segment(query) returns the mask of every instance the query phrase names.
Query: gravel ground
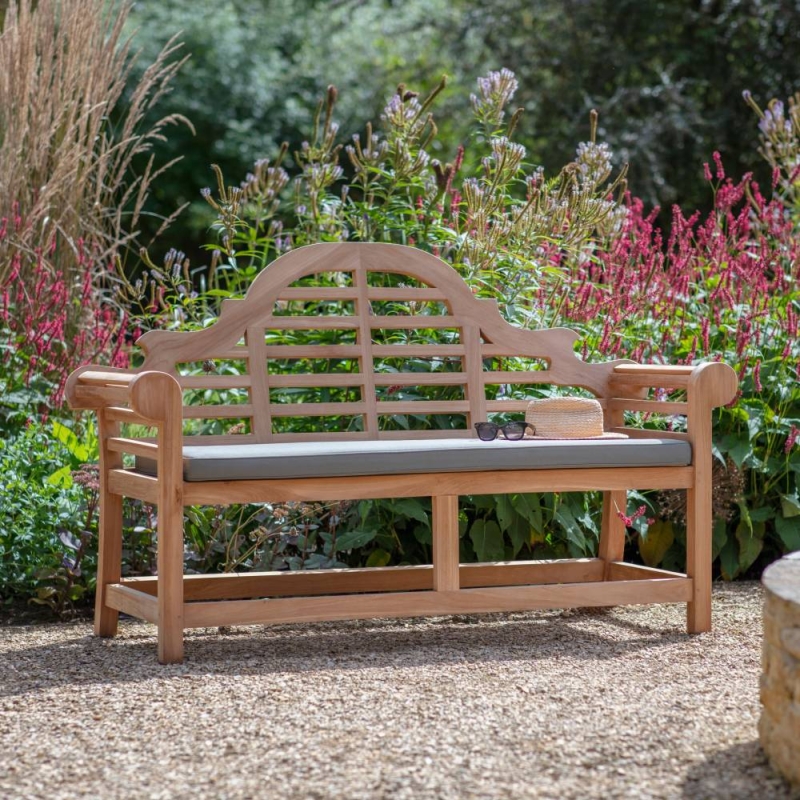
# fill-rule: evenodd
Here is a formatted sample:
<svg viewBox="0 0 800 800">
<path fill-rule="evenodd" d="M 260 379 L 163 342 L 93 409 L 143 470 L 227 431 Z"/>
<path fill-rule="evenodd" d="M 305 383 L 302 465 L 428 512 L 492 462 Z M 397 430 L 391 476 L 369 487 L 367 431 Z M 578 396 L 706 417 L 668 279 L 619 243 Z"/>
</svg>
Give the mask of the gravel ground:
<svg viewBox="0 0 800 800">
<path fill-rule="evenodd" d="M 86 623 L 0 626 L 0 797 L 7 798 L 370 798 L 759 798 L 769 800 L 797 797 L 766 763 L 757 738 L 762 593 L 757 583 L 716 586 L 713 633 L 691 638 L 684 634 L 684 606 L 630 607 L 601 612 L 581 611 L 243 628 L 188 632 L 185 664 L 158 666 L 153 626 L 125 619 L 116 640 L 97 640 Z"/>
</svg>

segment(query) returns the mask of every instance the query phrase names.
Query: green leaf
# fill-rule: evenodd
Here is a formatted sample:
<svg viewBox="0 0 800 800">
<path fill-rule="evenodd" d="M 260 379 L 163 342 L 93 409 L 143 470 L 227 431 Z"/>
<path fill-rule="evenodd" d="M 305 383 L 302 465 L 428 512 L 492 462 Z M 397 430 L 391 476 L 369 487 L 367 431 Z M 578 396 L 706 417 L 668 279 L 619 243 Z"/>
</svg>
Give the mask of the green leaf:
<svg viewBox="0 0 800 800">
<path fill-rule="evenodd" d="M 657 521 L 649 526 L 646 532 L 638 536 L 640 555 L 647 566 L 656 567 L 660 564 L 667 552 L 675 540 L 673 523 Z"/>
<path fill-rule="evenodd" d="M 511 500 L 514 510 L 529 522 L 532 528 L 534 528 L 538 531 L 542 531 L 542 515 L 539 494 L 518 494 L 512 496 Z"/>
<path fill-rule="evenodd" d="M 345 533 L 336 537 L 335 546 L 335 552 L 340 552 L 347 551 L 361 547 L 369 543 L 376 537 L 376 530 L 354 530 Z"/>
<path fill-rule="evenodd" d="M 752 448 L 748 438 L 740 434 L 735 434 L 731 433 L 723 437 L 722 443 L 723 449 L 730 457 L 734 462 L 737 467 L 741 468 L 746 459 L 752 454 Z"/>
<path fill-rule="evenodd" d="M 73 481 L 71 473 L 71 468 L 67 465 L 48 476 L 47 481 L 49 484 L 63 488 L 69 488 L 73 485 Z"/>
<path fill-rule="evenodd" d="M 420 522 L 426 525 L 430 525 L 428 515 L 421 501 L 413 498 L 394 499 L 391 504 L 392 509 L 404 516 Z"/>
<path fill-rule="evenodd" d="M 796 493 L 792 495 L 781 495 L 781 502 L 782 514 L 784 518 L 790 518 L 800 516 L 800 500 Z"/>
<path fill-rule="evenodd" d="M 88 460 L 90 455 L 88 448 L 81 444 L 79 440 L 71 430 L 59 422 L 53 421 L 53 432 L 56 438 L 65 445 L 73 457 L 80 461 L 84 462 Z"/>
<path fill-rule="evenodd" d="M 712 561 L 718 557 L 727 540 L 727 522 L 723 519 L 718 519 L 713 523 L 712 534 Z"/>
<path fill-rule="evenodd" d="M 503 542 L 503 535 L 497 523 L 493 521 L 486 521 L 478 518 L 473 524 L 469 534 L 479 562 L 502 561 L 505 556 L 505 550 Z"/>
<path fill-rule="evenodd" d="M 788 552 L 794 552 L 800 550 L 800 517 L 793 517 L 789 519 L 781 517 L 776 517 L 775 522 L 776 531 Z"/>
<path fill-rule="evenodd" d="M 376 549 L 371 553 L 366 562 L 366 567 L 383 567 L 389 564 L 391 559 L 391 553 L 381 549 Z"/>
<path fill-rule="evenodd" d="M 574 557 L 578 557 L 587 555 L 587 550 L 585 534 L 581 527 L 576 521 L 569 507 L 564 504 L 554 511 L 554 520 L 559 523 L 566 533 L 568 541 L 571 546 L 571 551 Z"/>
<path fill-rule="evenodd" d="M 749 509 L 749 516 L 752 522 L 764 522 L 775 517 L 775 509 L 768 506 L 764 506 L 754 509 Z"/>
<path fill-rule="evenodd" d="M 518 517 L 508 495 L 503 494 L 495 496 L 497 517 L 500 527 L 503 532 L 509 531 L 513 523 Z"/>
<path fill-rule="evenodd" d="M 531 541 L 531 534 L 532 530 L 529 524 L 520 516 L 515 514 L 513 521 L 507 532 L 511 540 L 513 547 L 513 556 L 516 557 L 522 548 Z"/>
<path fill-rule="evenodd" d="M 748 527 L 742 523 L 737 526 L 736 535 L 740 545 L 739 552 L 739 567 L 740 571 L 744 572 L 753 564 L 763 548 L 763 539 L 752 533 Z M 759 527 L 763 528 L 763 522 Z"/>
<path fill-rule="evenodd" d="M 739 556 L 737 543 L 734 537 L 729 537 L 720 553 L 721 572 L 724 579 L 729 581 L 734 579 L 740 573 L 739 562 Z"/>
</svg>

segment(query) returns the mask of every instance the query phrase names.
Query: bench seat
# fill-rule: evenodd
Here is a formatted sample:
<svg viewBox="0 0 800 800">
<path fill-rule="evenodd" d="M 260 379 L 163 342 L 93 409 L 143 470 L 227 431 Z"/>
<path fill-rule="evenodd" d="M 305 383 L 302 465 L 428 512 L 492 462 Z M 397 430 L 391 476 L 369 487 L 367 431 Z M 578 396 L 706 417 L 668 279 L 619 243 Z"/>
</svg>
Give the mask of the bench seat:
<svg viewBox="0 0 800 800">
<path fill-rule="evenodd" d="M 423 440 L 304 442 L 228 445 L 184 446 L 183 451 L 183 479 L 188 482 L 335 477 L 499 470 L 539 469 L 622 468 L 684 466 L 691 464 L 691 445 L 685 441 L 656 438 L 633 439 L 484 441 L 477 439 L 438 438 Z M 156 474 L 155 461 L 140 456 L 135 464 L 138 471 L 152 475 Z"/>
</svg>

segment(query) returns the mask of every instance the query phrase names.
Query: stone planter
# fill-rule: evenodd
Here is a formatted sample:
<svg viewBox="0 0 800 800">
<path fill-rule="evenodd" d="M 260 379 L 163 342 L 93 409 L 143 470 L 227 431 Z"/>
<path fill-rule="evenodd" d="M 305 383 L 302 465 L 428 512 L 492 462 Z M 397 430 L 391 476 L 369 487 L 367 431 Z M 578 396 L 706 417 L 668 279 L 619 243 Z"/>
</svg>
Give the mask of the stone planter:
<svg viewBox="0 0 800 800">
<path fill-rule="evenodd" d="M 762 712 L 759 722 L 759 733 L 761 744 L 773 767 L 786 777 L 796 787 L 800 787 L 800 551 L 785 557 L 769 566 L 763 574 L 762 581 L 765 588 L 764 623 L 764 636 L 760 692 Z"/>
</svg>

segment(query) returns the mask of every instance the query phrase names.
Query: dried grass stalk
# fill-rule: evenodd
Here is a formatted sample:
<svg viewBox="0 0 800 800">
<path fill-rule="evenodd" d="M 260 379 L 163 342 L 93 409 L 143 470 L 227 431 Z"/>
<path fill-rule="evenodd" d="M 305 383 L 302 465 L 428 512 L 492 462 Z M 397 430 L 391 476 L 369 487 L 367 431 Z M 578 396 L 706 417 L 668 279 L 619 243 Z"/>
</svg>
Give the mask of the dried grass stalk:
<svg viewBox="0 0 800 800">
<path fill-rule="evenodd" d="M 190 122 L 179 115 L 167 115 L 147 130 L 141 131 L 144 116 L 160 99 L 185 59 L 175 57 L 181 45 L 171 38 L 124 103 L 120 102 L 136 54 L 131 52 L 131 39 L 122 34 L 131 3 L 109 3 L 104 0 L 11 0 L 0 37 L 0 221 L 6 217 L 6 235 L 0 237 L 0 285 L 5 282 L 18 255 L 42 253 L 47 264 L 71 285 L 78 283 L 78 240 L 91 242 L 98 264 L 106 263 L 137 237 L 137 224 L 152 180 L 164 169 L 154 171 L 152 157 L 140 176 L 133 175 L 132 162 L 137 155 L 150 152 L 154 142 L 164 139 L 167 125 Z M 21 280 L 30 279 L 23 265 L 35 259 L 22 259 Z"/>
</svg>

